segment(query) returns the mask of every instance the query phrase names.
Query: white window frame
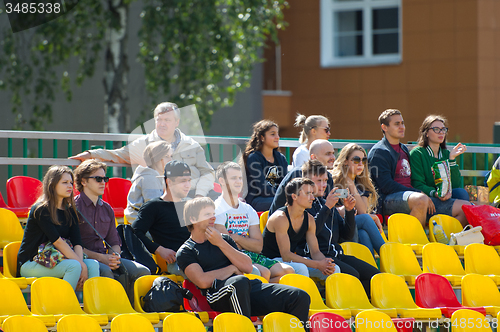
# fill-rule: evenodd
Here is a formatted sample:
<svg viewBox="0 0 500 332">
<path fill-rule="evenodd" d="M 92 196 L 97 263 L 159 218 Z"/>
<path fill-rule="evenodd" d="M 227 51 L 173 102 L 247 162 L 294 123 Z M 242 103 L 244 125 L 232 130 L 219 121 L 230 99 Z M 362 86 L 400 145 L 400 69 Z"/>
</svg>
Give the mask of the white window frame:
<svg viewBox="0 0 500 332">
<path fill-rule="evenodd" d="M 333 0 L 320 0 L 320 61 L 321 67 L 327 68 L 332 67 L 374 66 L 379 65 L 398 64 L 402 62 L 402 0 L 364 0 L 340 2 Z M 334 13 L 337 11 L 345 11 L 347 10 L 361 10 L 363 18 L 363 55 L 359 56 L 345 57 L 335 57 L 334 32 Z M 372 40 L 373 36 L 372 21 L 372 9 L 395 7 L 397 6 L 399 10 L 399 52 L 396 54 L 388 54 L 374 55 Z"/>
</svg>

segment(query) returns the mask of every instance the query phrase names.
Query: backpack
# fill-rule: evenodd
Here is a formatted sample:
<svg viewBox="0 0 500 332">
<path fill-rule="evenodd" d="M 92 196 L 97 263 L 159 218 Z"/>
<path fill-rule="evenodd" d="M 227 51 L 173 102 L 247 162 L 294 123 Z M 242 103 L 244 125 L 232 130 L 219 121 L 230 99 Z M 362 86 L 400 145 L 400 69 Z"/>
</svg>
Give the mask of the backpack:
<svg viewBox="0 0 500 332">
<path fill-rule="evenodd" d="M 175 282 L 167 277 L 157 277 L 154 281 L 150 290 L 141 298 L 144 302 L 143 309 L 147 312 L 180 312 L 184 297 L 190 301 L 194 295 L 190 291 L 181 287 Z"/>
</svg>

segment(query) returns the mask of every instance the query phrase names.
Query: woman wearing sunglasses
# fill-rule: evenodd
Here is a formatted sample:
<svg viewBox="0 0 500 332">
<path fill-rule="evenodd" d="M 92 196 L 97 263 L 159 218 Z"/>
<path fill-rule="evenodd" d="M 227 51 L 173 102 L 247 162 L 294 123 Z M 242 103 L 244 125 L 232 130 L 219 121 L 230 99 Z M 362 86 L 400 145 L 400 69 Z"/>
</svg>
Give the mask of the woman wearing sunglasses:
<svg viewBox="0 0 500 332">
<path fill-rule="evenodd" d="M 319 115 L 312 115 L 308 117 L 301 114 L 297 114 L 294 126 L 303 128 L 302 129 L 299 140 L 301 144 L 295 151 L 294 150 L 292 167 L 297 167 L 301 166 L 310 159 L 309 148 L 312 142 L 318 139 L 323 139 L 328 140 L 330 136 L 330 126 L 329 121 L 326 117 Z"/>
<path fill-rule="evenodd" d="M 450 152 L 446 147 L 446 139 L 448 131 L 446 118 L 439 115 L 429 115 L 424 120 L 419 130 L 418 146 L 410 151 L 411 179 L 411 183 L 413 187 L 420 190 L 429 196 L 435 205 L 435 213 L 449 215 L 454 217 L 460 221 L 463 226 L 467 225 L 467 221 L 461 207 L 465 204 L 470 204 L 467 192 L 460 185 L 461 181 L 461 177 L 456 158 L 468 149 L 465 145 L 458 143 Z M 443 197 L 438 197 L 432 169 L 433 164 L 437 161 L 443 161 L 449 159 L 452 192 Z"/>
<path fill-rule="evenodd" d="M 355 219 L 358 231 L 359 242 L 369 248 L 373 255 L 374 251 L 379 253 L 380 248 L 385 242 L 380 234 L 383 232 L 382 226 L 377 216 L 369 213 L 376 209 L 378 196 L 370 177 L 368 170 L 367 157 L 364 149 L 356 143 L 349 143 L 340 152 L 334 164 L 334 168 L 331 172 L 335 186 L 339 188 L 346 188 L 354 195 L 356 202 L 355 206 L 357 213 Z"/>
</svg>

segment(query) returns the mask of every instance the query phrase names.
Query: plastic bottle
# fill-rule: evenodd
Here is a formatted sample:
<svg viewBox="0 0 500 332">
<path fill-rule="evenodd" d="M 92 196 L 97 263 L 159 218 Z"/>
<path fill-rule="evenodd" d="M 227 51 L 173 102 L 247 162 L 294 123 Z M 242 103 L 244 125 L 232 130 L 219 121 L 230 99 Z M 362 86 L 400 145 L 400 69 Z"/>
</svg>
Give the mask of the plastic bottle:
<svg viewBox="0 0 500 332">
<path fill-rule="evenodd" d="M 436 223 L 436 221 L 432 221 L 433 223 L 433 230 L 434 236 L 437 242 L 445 244 L 448 244 L 449 242 L 445 232 L 442 226 Z"/>
</svg>

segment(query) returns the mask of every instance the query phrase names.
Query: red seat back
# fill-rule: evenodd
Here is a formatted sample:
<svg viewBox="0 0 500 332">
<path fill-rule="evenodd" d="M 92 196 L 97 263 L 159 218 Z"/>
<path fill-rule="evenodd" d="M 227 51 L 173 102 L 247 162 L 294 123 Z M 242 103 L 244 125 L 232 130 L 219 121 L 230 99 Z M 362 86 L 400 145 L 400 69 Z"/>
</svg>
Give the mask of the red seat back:
<svg viewBox="0 0 500 332">
<path fill-rule="evenodd" d="M 42 182 L 39 180 L 31 177 L 23 176 L 16 176 L 7 180 L 7 184 L 6 187 L 7 191 L 8 205 L 12 207 L 19 208 L 23 207 L 24 208 L 32 206 L 38 198 L 42 193 Z"/>
<path fill-rule="evenodd" d="M 121 208 L 125 209 L 127 206 L 127 197 L 132 184 L 130 180 L 119 178 L 110 178 L 109 182 L 106 185 L 102 199 L 110 204 L 114 208 Z"/>
<path fill-rule="evenodd" d="M 314 314 L 310 318 L 310 323 L 311 325 L 310 332 L 332 332 L 336 331 L 343 332 L 351 332 L 350 323 L 341 316 L 337 314 L 325 312 L 319 312 Z"/>
<path fill-rule="evenodd" d="M 460 307 L 462 306 L 457 299 L 452 287 L 448 280 L 444 277 L 433 273 L 424 273 L 417 276 L 415 283 L 415 297 L 417 306 L 425 308 L 450 307 Z"/>
<path fill-rule="evenodd" d="M 7 204 L 5 202 L 1 193 L 0 191 L 0 208 L 7 208 Z"/>
<path fill-rule="evenodd" d="M 183 282 L 183 287 L 189 290 L 193 294 L 193 298 L 190 300 L 184 299 L 184 309 L 192 311 L 213 311 L 208 303 L 206 299 L 201 293 L 199 289 L 191 282 L 186 279 Z"/>
</svg>

